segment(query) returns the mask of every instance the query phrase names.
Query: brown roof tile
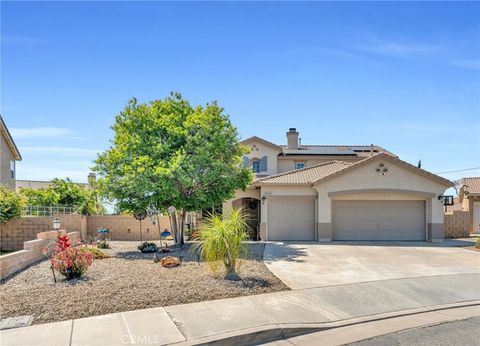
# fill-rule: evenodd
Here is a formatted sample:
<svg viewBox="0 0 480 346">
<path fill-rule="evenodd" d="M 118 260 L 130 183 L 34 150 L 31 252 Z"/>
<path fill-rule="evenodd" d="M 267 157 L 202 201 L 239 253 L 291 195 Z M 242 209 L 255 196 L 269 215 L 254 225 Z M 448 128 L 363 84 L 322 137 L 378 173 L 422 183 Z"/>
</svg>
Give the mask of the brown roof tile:
<svg viewBox="0 0 480 346">
<path fill-rule="evenodd" d="M 311 184 L 317 180 L 320 179 L 346 167 L 351 165 L 350 163 L 339 161 L 331 161 L 329 162 L 320 164 L 313 166 L 269 176 L 265 178 L 261 178 L 254 181 L 253 184 L 257 185 L 280 184 Z"/>
<path fill-rule="evenodd" d="M 480 177 L 470 177 L 466 178 L 463 178 L 464 191 L 470 195 L 480 195 Z"/>
</svg>

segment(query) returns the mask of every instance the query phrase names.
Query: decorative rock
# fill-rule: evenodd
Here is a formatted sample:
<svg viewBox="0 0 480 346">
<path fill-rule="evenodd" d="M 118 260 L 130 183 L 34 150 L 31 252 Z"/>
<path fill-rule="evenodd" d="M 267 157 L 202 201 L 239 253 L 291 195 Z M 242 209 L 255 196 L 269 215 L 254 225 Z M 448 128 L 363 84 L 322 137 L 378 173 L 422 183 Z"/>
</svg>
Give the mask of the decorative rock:
<svg viewBox="0 0 480 346">
<path fill-rule="evenodd" d="M 180 265 L 180 260 L 177 258 L 172 256 L 168 256 L 163 258 L 162 257 L 161 264 L 163 267 L 174 267 Z"/>
</svg>

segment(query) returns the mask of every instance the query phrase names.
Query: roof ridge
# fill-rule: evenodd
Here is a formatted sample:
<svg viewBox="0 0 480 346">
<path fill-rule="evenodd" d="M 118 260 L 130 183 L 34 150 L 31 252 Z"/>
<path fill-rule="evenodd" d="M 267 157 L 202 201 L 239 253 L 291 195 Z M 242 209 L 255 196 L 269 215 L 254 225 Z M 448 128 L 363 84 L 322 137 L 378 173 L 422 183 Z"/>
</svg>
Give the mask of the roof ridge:
<svg viewBox="0 0 480 346">
<path fill-rule="evenodd" d="M 334 163 L 339 163 L 348 165 L 352 165 L 353 164 L 344 161 L 334 160 L 326 162 L 325 162 L 311 166 L 305 167 L 301 169 L 296 169 L 284 172 L 271 175 L 258 179 L 257 179 L 253 182 L 260 182 L 268 179 L 275 178 L 287 175 L 305 171 L 308 170 L 319 167 Z"/>
</svg>

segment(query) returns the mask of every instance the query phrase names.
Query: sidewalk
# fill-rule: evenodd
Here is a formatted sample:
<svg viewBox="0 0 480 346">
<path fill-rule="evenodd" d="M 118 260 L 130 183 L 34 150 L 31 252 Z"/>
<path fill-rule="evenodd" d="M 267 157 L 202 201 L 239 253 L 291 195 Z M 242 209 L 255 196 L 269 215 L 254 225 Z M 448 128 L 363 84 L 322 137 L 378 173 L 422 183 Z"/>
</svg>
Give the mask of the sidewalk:
<svg viewBox="0 0 480 346">
<path fill-rule="evenodd" d="M 214 343 L 221 340 L 220 344 L 248 344 L 265 342 L 282 339 L 303 333 L 398 316 L 427 312 L 456 306 L 480 304 L 480 274 L 461 274 L 389 280 L 280 292 L 260 295 L 133 311 L 1 331 L 0 338 L 0 345 L 126 345 L 133 344 L 142 345 L 191 344 Z"/>
</svg>

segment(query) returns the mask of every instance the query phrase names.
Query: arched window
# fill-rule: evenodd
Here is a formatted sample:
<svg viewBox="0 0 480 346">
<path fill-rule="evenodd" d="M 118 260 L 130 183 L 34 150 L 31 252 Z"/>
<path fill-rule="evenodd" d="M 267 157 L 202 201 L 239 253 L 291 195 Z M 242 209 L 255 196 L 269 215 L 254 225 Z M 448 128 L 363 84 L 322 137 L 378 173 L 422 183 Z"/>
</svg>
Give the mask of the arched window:
<svg viewBox="0 0 480 346">
<path fill-rule="evenodd" d="M 252 163 L 252 168 L 255 173 L 259 173 L 260 171 L 260 161 L 258 160 L 254 160 Z"/>
</svg>

